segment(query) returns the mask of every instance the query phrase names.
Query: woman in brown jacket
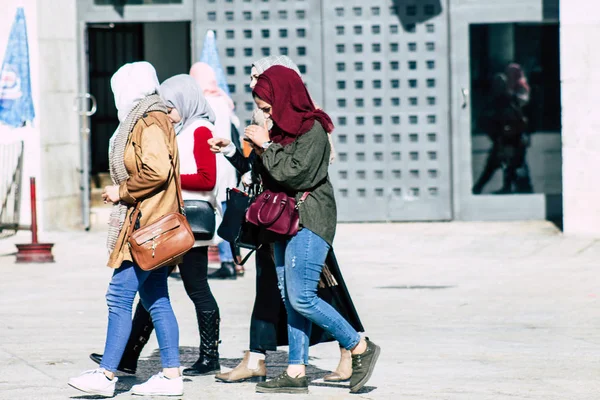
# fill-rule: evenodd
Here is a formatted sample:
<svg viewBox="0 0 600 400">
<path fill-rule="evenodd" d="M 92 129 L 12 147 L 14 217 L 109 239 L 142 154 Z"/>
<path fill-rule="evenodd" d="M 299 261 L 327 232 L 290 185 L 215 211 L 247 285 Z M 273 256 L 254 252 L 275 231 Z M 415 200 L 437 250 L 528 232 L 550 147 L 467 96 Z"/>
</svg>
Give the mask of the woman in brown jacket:
<svg viewBox="0 0 600 400">
<path fill-rule="evenodd" d="M 179 178 L 179 159 L 175 133 L 167 115 L 167 109 L 158 94 L 159 83 L 154 68 L 147 61 L 123 65 L 112 77 L 111 86 L 114 93 L 120 124 L 110 143 L 109 159 L 110 171 L 114 185 L 106 187 L 103 195 L 104 201 L 114 204 L 110 219 L 107 246 L 110 254 L 107 266 L 115 269 L 106 295 L 109 312 L 106 342 L 100 368 L 85 372 L 80 376 L 69 380 L 69 385 L 89 394 L 113 397 L 118 378 L 114 376 L 131 331 L 132 306 L 135 296 L 139 291 L 141 301 L 152 317 L 157 333 L 163 370 L 145 383 L 132 388 L 132 394 L 153 396 L 162 395 L 179 396 L 183 394 L 183 381 L 180 373 L 178 325 L 169 300 L 167 280 L 168 266 L 150 271 L 143 271 L 133 261 L 128 245 L 128 229 L 131 223 L 144 227 L 168 213 L 179 210 L 175 180 Z M 141 209 L 141 216 L 138 221 L 132 221 L 131 216 L 136 204 Z"/>
</svg>

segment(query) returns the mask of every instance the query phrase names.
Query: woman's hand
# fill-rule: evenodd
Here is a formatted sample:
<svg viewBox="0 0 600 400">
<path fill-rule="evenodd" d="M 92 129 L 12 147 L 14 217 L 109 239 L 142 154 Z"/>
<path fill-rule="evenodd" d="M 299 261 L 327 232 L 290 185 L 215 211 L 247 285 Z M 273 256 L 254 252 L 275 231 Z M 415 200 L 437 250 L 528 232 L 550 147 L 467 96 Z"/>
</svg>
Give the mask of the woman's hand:
<svg viewBox="0 0 600 400">
<path fill-rule="evenodd" d="M 266 120 L 264 126 L 251 125 L 245 128 L 245 137 L 251 140 L 256 146 L 261 148 L 264 143 L 270 141 L 269 133 L 267 127 L 267 123 Z"/>
<path fill-rule="evenodd" d="M 105 204 L 106 203 L 110 202 L 114 204 L 119 203 L 120 199 L 119 190 L 119 186 L 117 185 L 113 185 L 111 186 L 106 186 L 102 195 Z"/>
<path fill-rule="evenodd" d="M 221 152 L 223 148 L 227 147 L 231 142 L 229 139 L 221 138 L 212 138 L 208 140 L 208 143 L 210 147 L 211 152 L 217 154 Z"/>
</svg>

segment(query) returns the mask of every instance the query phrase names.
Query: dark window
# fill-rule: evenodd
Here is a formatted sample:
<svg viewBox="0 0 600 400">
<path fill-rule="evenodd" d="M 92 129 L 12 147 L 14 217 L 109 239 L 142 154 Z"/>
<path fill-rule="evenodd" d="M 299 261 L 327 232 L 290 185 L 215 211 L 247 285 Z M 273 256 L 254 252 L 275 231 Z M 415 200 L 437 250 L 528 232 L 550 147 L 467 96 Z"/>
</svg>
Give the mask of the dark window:
<svg viewBox="0 0 600 400">
<path fill-rule="evenodd" d="M 379 34 L 381 33 L 381 29 L 380 25 L 374 25 L 371 27 L 372 33 L 373 34 Z"/>
<path fill-rule="evenodd" d="M 399 62 L 397 61 L 392 61 L 391 63 L 390 61 L 390 66 L 391 70 L 399 70 Z"/>
<path fill-rule="evenodd" d="M 305 56 L 306 54 L 306 47 L 302 46 L 298 46 L 300 47 L 297 47 L 297 52 L 298 56 Z"/>
<path fill-rule="evenodd" d="M 379 16 L 380 14 L 380 7 L 372 7 L 371 10 L 372 15 L 375 16 Z"/>
<path fill-rule="evenodd" d="M 362 14 L 362 8 L 358 7 L 354 7 L 353 10 L 354 15 L 357 16 L 361 16 Z"/>
<path fill-rule="evenodd" d="M 355 83 L 355 89 L 363 89 L 364 87 L 364 81 L 360 80 L 356 80 Z"/>
<path fill-rule="evenodd" d="M 296 10 L 296 15 L 297 19 L 305 19 L 306 14 L 305 10 Z"/>
<path fill-rule="evenodd" d="M 393 34 L 398 34 L 399 30 L 399 29 L 398 25 L 390 25 L 390 33 Z"/>
<path fill-rule="evenodd" d="M 250 75 L 251 73 L 251 71 L 252 67 L 247 65 L 247 66 L 244 67 L 244 72 L 246 75 Z"/>
<path fill-rule="evenodd" d="M 409 116 L 409 120 L 410 124 L 418 124 L 418 116 L 414 115 L 410 115 L 412 116 Z"/>
<path fill-rule="evenodd" d="M 416 24 L 412 23 L 410 24 L 408 24 L 404 27 L 406 28 L 406 32 L 411 33 L 415 33 L 416 31 Z"/>
<path fill-rule="evenodd" d="M 364 121 L 365 121 L 364 117 L 356 117 L 356 124 L 359 125 L 364 125 Z"/>
<path fill-rule="evenodd" d="M 379 107 L 382 106 L 382 99 L 380 98 L 373 98 L 373 104 L 375 107 Z"/>
<path fill-rule="evenodd" d="M 434 97 L 427 97 L 427 101 L 428 105 L 435 105 L 436 103 L 436 98 Z"/>
<path fill-rule="evenodd" d="M 235 31 L 233 30 L 226 30 L 226 38 L 229 39 L 234 39 L 235 37 Z"/>
<path fill-rule="evenodd" d="M 391 118 L 392 124 L 397 125 L 401 124 L 400 123 L 400 116 L 392 116 Z"/>
<path fill-rule="evenodd" d="M 339 53 L 345 53 L 345 45 L 343 44 L 337 44 L 336 47 L 336 52 Z"/>
<path fill-rule="evenodd" d="M 363 51 L 363 45 L 361 44 L 354 44 L 354 51 L 357 53 L 362 53 Z"/>
<path fill-rule="evenodd" d="M 408 61 L 408 66 L 409 70 L 416 70 L 417 68 L 417 62 L 415 61 Z"/>
<path fill-rule="evenodd" d="M 344 26 L 336 26 L 336 34 L 339 35 L 344 35 L 345 31 L 345 30 Z"/>
<path fill-rule="evenodd" d="M 270 11 L 262 11 L 261 14 L 261 18 L 264 20 L 269 20 L 270 15 L 269 12 Z"/>
<path fill-rule="evenodd" d="M 244 37 L 248 39 L 251 39 L 252 37 L 252 30 L 244 30 Z"/>
<path fill-rule="evenodd" d="M 279 37 L 282 38 L 287 38 L 288 36 L 288 30 L 286 29 L 280 29 L 279 32 Z"/>
<path fill-rule="evenodd" d="M 390 81 L 391 85 L 392 88 L 396 89 L 400 87 L 400 81 L 398 79 L 394 79 Z"/>
<path fill-rule="evenodd" d="M 244 13 L 243 11 L 243 16 L 244 20 L 248 20 L 246 21 L 252 20 L 252 13 L 249 11 L 245 11 Z"/>
<path fill-rule="evenodd" d="M 411 43 L 408 43 L 408 49 L 410 52 L 414 52 L 417 51 L 417 43 L 413 42 L 409 42 Z"/>
<path fill-rule="evenodd" d="M 342 98 L 338 98 L 340 99 L 337 99 L 337 106 L 341 108 L 347 107 L 346 106 L 347 102 L 346 103 L 346 99 Z"/>
<path fill-rule="evenodd" d="M 434 88 L 436 85 L 435 79 L 427 79 L 427 87 L 430 88 Z"/>
<path fill-rule="evenodd" d="M 372 46 L 372 50 L 374 53 L 378 53 L 381 52 L 381 44 L 379 43 L 373 43 Z"/>
<path fill-rule="evenodd" d="M 360 108 L 364 107 L 364 99 L 360 98 L 356 98 L 355 101 L 355 106 Z"/>
<path fill-rule="evenodd" d="M 301 74 L 305 74 L 307 72 L 307 68 L 306 65 L 301 64 L 297 66 L 299 67 L 298 68 Z"/>
<path fill-rule="evenodd" d="M 336 64 L 336 68 L 338 72 L 344 72 L 346 69 L 346 64 L 342 62 L 339 62 Z"/>
<path fill-rule="evenodd" d="M 426 30 L 428 33 L 432 33 L 436 31 L 435 30 L 434 24 L 426 24 Z"/>
<path fill-rule="evenodd" d="M 254 103 L 252 102 L 245 102 L 245 107 L 246 111 L 253 111 L 254 107 Z"/>
<path fill-rule="evenodd" d="M 337 81 L 337 88 L 340 90 L 344 90 L 346 87 L 346 82 L 344 81 Z"/>
<path fill-rule="evenodd" d="M 216 21 L 217 17 L 216 19 L 216 12 L 208 12 L 207 15 L 208 20 L 211 21 Z"/>
<path fill-rule="evenodd" d="M 343 126 L 345 126 L 347 123 L 347 118 L 345 117 L 338 117 L 338 125 Z"/>
<path fill-rule="evenodd" d="M 409 87 L 412 88 L 417 88 L 418 84 L 417 86 L 417 80 L 415 79 L 410 79 L 409 82 Z"/>
<path fill-rule="evenodd" d="M 270 30 L 266 29 L 265 29 L 261 30 L 262 39 L 263 38 L 269 38 L 270 36 Z"/>
<path fill-rule="evenodd" d="M 356 72 L 357 71 L 363 71 L 364 67 L 364 66 L 363 62 L 355 62 L 354 67 Z"/>
<path fill-rule="evenodd" d="M 377 71 L 381 70 L 381 62 L 373 62 L 372 65 L 373 70 Z"/>
<path fill-rule="evenodd" d="M 373 119 L 373 123 L 376 125 L 382 125 L 383 123 L 383 117 L 381 116 L 374 116 Z"/>
<path fill-rule="evenodd" d="M 392 106 L 400 106 L 400 98 L 396 97 L 392 98 L 391 99 Z"/>
<path fill-rule="evenodd" d="M 358 25 L 357 25 L 353 27 L 354 31 L 354 34 L 359 35 L 361 35 L 363 30 L 362 26 Z"/>
<path fill-rule="evenodd" d="M 287 11 L 285 10 L 279 10 L 278 15 L 280 19 L 287 19 L 288 17 Z"/>
<path fill-rule="evenodd" d="M 381 89 L 382 85 L 382 84 L 381 80 L 373 80 L 372 84 L 374 89 Z"/>
<path fill-rule="evenodd" d="M 414 5 L 410 5 L 406 7 L 406 15 L 409 16 L 416 16 L 417 12 L 417 7 Z"/>
<path fill-rule="evenodd" d="M 306 29 L 304 28 L 298 28 L 297 31 L 297 36 L 301 38 L 307 37 L 306 36 Z"/>
<path fill-rule="evenodd" d="M 226 52 L 227 57 L 235 57 L 235 49 L 233 48 L 228 48 L 227 47 Z"/>
<path fill-rule="evenodd" d="M 232 12 L 226 12 L 225 15 L 227 21 L 233 21 L 234 19 L 234 13 Z"/>
<path fill-rule="evenodd" d="M 253 56 L 253 49 L 251 48 L 244 48 L 244 54 L 246 57 L 250 57 Z"/>
<path fill-rule="evenodd" d="M 261 47 L 261 52 L 264 57 L 270 56 L 271 52 L 271 51 L 270 47 L 263 47 L 262 49 Z"/>
<path fill-rule="evenodd" d="M 245 92 L 248 93 L 252 93 L 252 89 L 250 88 L 249 84 L 245 84 L 247 85 L 244 85 Z"/>
<path fill-rule="evenodd" d="M 235 75 L 235 66 L 228 66 L 226 67 L 227 75 Z"/>
<path fill-rule="evenodd" d="M 390 43 L 390 51 L 393 52 L 398 52 L 399 50 L 399 44 L 397 43 Z"/>
<path fill-rule="evenodd" d="M 336 16 L 340 17 L 344 16 L 344 8 L 342 7 L 337 7 L 335 10 Z"/>
<path fill-rule="evenodd" d="M 409 104 L 412 106 L 417 106 L 418 104 L 418 98 L 416 97 L 410 97 L 409 100 Z"/>
<path fill-rule="evenodd" d="M 431 124 L 435 124 L 436 122 L 436 116 L 434 115 L 428 115 L 427 118 L 428 123 Z"/>
<path fill-rule="evenodd" d="M 427 51 L 434 51 L 435 49 L 435 43 L 433 42 L 428 42 L 427 41 L 426 46 Z"/>
<path fill-rule="evenodd" d="M 288 48 L 286 47 L 280 47 L 279 50 L 280 54 L 283 55 L 288 55 L 289 51 L 288 53 Z"/>
<path fill-rule="evenodd" d="M 424 11 L 425 15 L 429 16 L 434 15 L 435 11 L 434 6 L 430 4 L 426 5 L 425 4 Z"/>
<path fill-rule="evenodd" d="M 236 85 L 234 84 L 229 84 L 228 87 L 230 93 L 232 93 L 232 94 L 236 92 Z"/>
<path fill-rule="evenodd" d="M 428 60 L 427 63 L 427 68 L 431 70 L 434 69 L 435 69 L 435 61 L 433 60 Z"/>
</svg>

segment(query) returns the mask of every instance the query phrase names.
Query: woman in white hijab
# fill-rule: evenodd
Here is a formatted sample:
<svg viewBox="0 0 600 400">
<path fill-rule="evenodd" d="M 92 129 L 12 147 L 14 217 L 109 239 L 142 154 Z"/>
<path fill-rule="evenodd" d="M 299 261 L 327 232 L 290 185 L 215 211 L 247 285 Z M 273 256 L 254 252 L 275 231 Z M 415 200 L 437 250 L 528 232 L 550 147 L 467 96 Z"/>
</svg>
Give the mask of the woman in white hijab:
<svg viewBox="0 0 600 400">
<path fill-rule="evenodd" d="M 112 77 L 111 86 L 114 93 L 120 124 L 111 141 L 109 157 L 110 172 L 113 185 L 106 187 L 103 194 L 105 202 L 114 204 L 110 219 L 107 245 L 109 253 L 108 266 L 115 269 L 106 295 L 109 314 L 105 349 L 98 369 L 88 371 L 68 381 L 69 385 L 88 394 L 113 397 L 118 379 L 114 375 L 117 370 L 132 328 L 131 314 L 133 301 L 138 292 L 145 309 L 149 310 L 156 328 L 163 370 L 145 383 L 133 386 L 132 393 L 139 395 L 162 395 L 183 396 L 183 381 L 179 371 L 179 334 L 178 325 L 169 300 L 167 278 L 169 267 L 165 266 L 151 271 L 144 271 L 135 264 L 127 244 L 130 224 L 145 226 L 166 214 L 179 211 L 176 182 L 179 178 L 179 159 L 174 131 L 167 115 L 167 108 L 158 94 L 159 84 L 154 67 L 146 61 L 123 65 Z M 132 221 L 132 212 L 137 206 L 140 211 L 140 219 Z"/>
</svg>

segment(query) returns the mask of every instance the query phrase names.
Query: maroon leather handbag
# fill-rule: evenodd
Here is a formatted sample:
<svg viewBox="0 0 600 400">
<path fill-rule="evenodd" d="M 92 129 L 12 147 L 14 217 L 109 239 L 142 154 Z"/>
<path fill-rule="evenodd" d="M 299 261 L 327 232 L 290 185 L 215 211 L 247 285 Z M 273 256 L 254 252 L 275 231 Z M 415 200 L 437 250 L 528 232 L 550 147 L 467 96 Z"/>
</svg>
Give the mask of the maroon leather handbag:
<svg viewBox="0 0 600 400">
<path fill-rule="evenodd" d="M 303 203 L 311 193 L 306 191 L 297 203 L 295 198 L 281 192 L 275 192 L 268 190 L 264 190 L 249 207 L 246 213 L 246 220 L 254 225 L 261 226 L 274 233 L 287 236 L 292 236 L 296 235 L 299 229 L 299 217 L 298 206 Z"/>
</svg>

